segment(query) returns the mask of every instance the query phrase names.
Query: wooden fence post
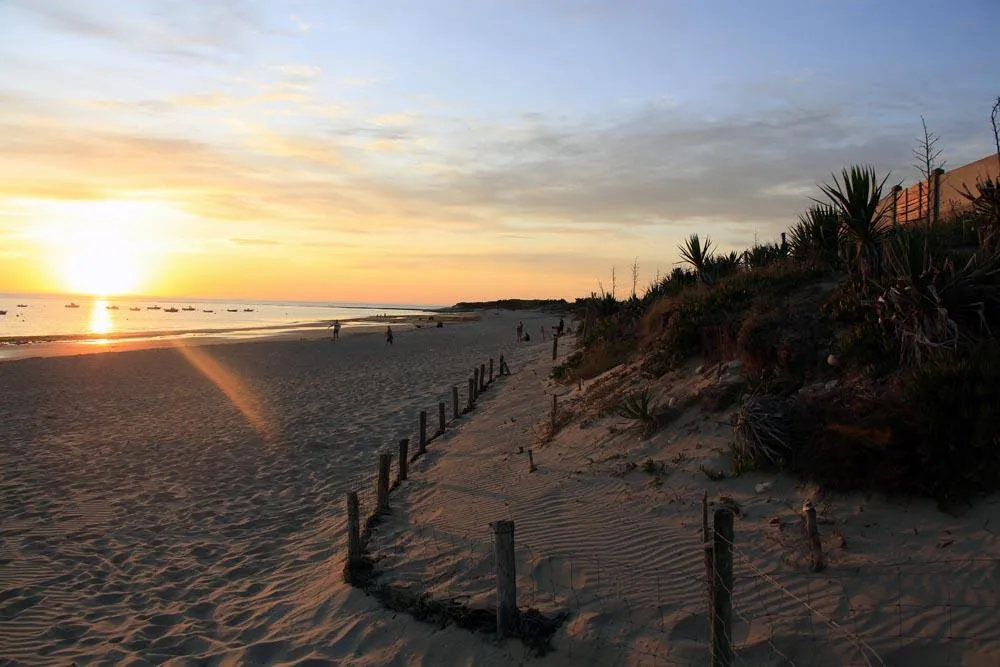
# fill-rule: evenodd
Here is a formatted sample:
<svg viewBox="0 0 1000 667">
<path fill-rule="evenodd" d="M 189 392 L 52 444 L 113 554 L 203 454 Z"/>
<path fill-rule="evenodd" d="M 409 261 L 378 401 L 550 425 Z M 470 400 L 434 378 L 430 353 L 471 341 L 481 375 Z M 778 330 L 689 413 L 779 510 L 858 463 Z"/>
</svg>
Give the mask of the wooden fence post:
<svg viewBox="0 0 1000 667">
<path fill-rule="evenodd" d="M 456 420 L 460 416 L 459 407 L 459 391 L 457 386 L 452 386 L 452 393 L 453 409 L 454 417 Z"/>
<path fill-rule="evenodd" d="M 558 340 L 559 336 L 555 335 L 553 338 L 553 342 L 552 359 L 556 361 L 558 350 Z"/>
<path fill-rule="evenodd" d="M 531 449 L 528 449 L 527 451 L 529 462 L 529 472 L 534 473 L 537 469 L 533 460 L 533 454 Z"/>
<path fill-rule="evenodd" d="M 502 353 L 499 358 L 499 366 L 498 375 L 503 376 L 505 373 L 505 365 L 504 356 Z"/>
<path fill-rule="evenodd" d="M 377 512 L 381 513 L 389 510 L 389 483 L 391 460 L 391 453 L 383 452 L 378 455 L 377 499 Z"/>
<path fill-rule="evenodd" d="M 494 359 L 491 357 L 489 360 L 489 383 L 492 384 L 494 379 Z"/>
<path fill-rule="evenodd" d="M 732 649 L 732 611 L 733 571 L 732 550 L 734 533 L 733 526 L 733 510 L 724 508 L 715 510 L 714 517 L 713 575 L 712 634 L 710 647 L 712 667 L 731 667 L 733 654 Z"/>
<path fill-rule="evenodd" d="M 550 420 L 550 432 L 553 436 L 556 432 L 557 418 L 557 395 L 553 394 L 552 397 L 552 404 Z"/>
<path fill-rule="evenodd" d="M 399 454 L 398 477 L 399 482 L 405 481 L 407 479 L 408 471 L 408 452 L 409 438 L 404 438 L 399 440 Z"/>
<path fill-rule="evenodd" d="M 356 492 L 349 492 L 346 497 L 348 544 L 348 554 L 344 569 L 345 581 L 350 582 L 353 577 L 353 570 L 356 563 L 360 560 L 362 551 L 360 532 L 360 513 L 358 496 Z"/>
<path fill-rule="evenodd" d="M 516 602 L 516 578 L 514 548 L 514 521 L 498 521 L 493 524 L 494 536 L 494 555 L 497 597 L 497 630 L 500 638 L 506 638 L 514 635 L 518 624 L 518 612 Z"/>
<path fill-rule="evenodd" d="M 824 569 L 825 565 L 823 557 L 822 545 L 819 534 L 816 519 L 816 511 L 811 502 L 806 500 L 803 505 L 802 510 L 803 528 L 809 544 L 811 552 L 811 567 L 814 572 L 818 572 Z"/>
<path fill-rule="evenodd" d="M 940 214 L 940 205 L 941 201 L 940 196 L 940 185 L 941 177 L 944 173 L 944 169 L 939 167 L 933 173 L 933 221 L 935 224 L 938 222 Z"/>
<path fill-rule="evenodd" d="M 474 367 L 473 386 L 473 391 L 474 401 L 478 398 L 480 382 L 479 373 L 479 369 Z"/>
<path fill-rule="evenodd" d="M 446 428 L 445 402 L 439 402 L 439 424 L 438 433 L 439 435 L 444 433 Z"/>
<path fill-rule="evenodd" d="M 474 403 L 474 379 L 469 377 L 468 384 L 468 403 L 467 410 L 470 411 L 473 409 Z"/>
<path fill-rule="evenodd" d="M 427 437 L 427 411 L 421 411 L 419 415 L 419 431 L 418 450 L 418 454 L 422 454 L 426 453 Z"/>
<path fill-rule="evenodd" d="M 484 391 L 487 387 L 486 378 L 486 363 L 481 363 L 479 371 L 479 376 L 480 380 L 479 382 L 480 392 Z"/>
<path fill-rule="evenodd" d="M 924 182 L 920 181 L 917 185 L 918 185 L 918 221 L 922 221 L 924 213 L 924 200 L 925 202 L 924 193 Z"/>
<path fill-rule="evenodd" d="M 898 212 L 899 194 L 902 189 L 900 185 L 897 185 L 892 187 L 892 222 L 893 226 L 898 226 Z"/>
</svg>

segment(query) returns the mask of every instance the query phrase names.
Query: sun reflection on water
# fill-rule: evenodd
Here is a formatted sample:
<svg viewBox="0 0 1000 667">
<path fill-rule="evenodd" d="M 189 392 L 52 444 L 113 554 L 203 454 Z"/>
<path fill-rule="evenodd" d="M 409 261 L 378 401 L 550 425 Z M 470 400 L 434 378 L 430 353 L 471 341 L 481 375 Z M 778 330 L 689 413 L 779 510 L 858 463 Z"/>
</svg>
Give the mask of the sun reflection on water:
<svg viewBox="0 0 1000 667">
<path fill-rule="evenodd" d="M 108 334 L 112 332 L 114 328 L 111 312 L 108 308 L 108 303 L 106 300 L 98 299 L 93 301 L 89 324 L 89 329 L 90 333 L 102 335 Z"/>
</svg>

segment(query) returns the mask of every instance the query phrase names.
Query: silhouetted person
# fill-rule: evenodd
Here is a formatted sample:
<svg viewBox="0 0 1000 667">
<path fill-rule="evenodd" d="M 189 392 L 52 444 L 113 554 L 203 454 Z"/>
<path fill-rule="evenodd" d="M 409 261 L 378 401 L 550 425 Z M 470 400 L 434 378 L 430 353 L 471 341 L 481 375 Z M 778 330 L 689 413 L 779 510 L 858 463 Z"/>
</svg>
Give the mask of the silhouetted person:
<svg viewBox="0 0 1000 667">
<path fill-rule="evenodd" d="M 387 326 L 386 335 L 386 345 L 393 345 L 393 333 L 391 329 L 391 326 Z"/>
<path fill-rule="evenodd" d="M 523 321 L 519 321 L 516 330 L 516 338 L 519 343 L 523 337 L 523 327 L 524 329 Z"/>
</svg>

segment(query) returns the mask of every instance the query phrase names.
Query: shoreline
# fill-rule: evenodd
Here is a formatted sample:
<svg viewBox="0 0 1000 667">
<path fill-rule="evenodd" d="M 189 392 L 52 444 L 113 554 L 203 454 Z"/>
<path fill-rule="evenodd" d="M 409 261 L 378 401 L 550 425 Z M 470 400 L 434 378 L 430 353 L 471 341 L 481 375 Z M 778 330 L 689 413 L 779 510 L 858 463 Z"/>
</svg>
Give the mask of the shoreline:
<svg viewBox="0 0 1000 667">
<path fill-rule="evenodd" d="M 210 328 L 132 332 L 41 335 L 29 337 L 17 336 L 0 337 L 0 364 L 23 359 L 120 352 L 188 345 L 204 345 L 227 344 L 256 341 L 303 340 L 322 340 L 331 338 L 329 320 L 310 322 L 216 329 Z M 400 315 L 384 317 L 371 316 L 342 320 L 341 337 L 374 333 L 382 326 L 410 326 L 414 328 L 425 328 L 429 322 L 451 324 L 465 323 L 479 320 L 482 315 L 471 311 L 448 313 L 434 313 L 426 316 Z"/>
</svg>

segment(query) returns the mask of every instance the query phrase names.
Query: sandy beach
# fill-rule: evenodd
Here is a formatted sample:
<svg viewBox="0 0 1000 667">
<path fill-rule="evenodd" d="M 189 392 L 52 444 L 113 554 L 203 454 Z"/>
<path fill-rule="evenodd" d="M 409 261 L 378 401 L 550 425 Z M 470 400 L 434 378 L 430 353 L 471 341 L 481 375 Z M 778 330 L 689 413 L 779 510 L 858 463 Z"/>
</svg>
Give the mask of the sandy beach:
<svg viewBox="0 0 1000 667">
<path fill-rule="evenodd" d="M 700 538 L 703 494 L 714 508 L 736 507 L 733 641 L 738 665 L 996 665 L 1000 659 L 1000 626 L 995 622 L 1000 578 L 1000 498 L 990 497 L 951 516 L 928 504 L 861 495 L 825 495 L 784 475 L 751 474 L 714 480 L 704 471 L 728 471 L 729 411 L 708 408 L 703 398 L 737 370 L 689 366 L 648 385 L 635 366 L 622 366 L 577 388 L 552 384 L 551 343 L 514 344 L 514 325 L 523 318 L 533 335 L 552 316 L 487 312 L 479 322 L 400 334 L 391 349 L 377 336 L 355 336 L 341 341 L 277 341 L 28 361 L 1 364 L 3 472 L 0 559 L 0 653 L 9 664 L 416 665 L 707 665 L 706 595 Z M 340 579 L 345 553 L 343 493 L 373 471 L 375 451 L 415 432 L 419 410 L 432 410 L 483 361 L 504 352 L 514 373 L 498 382 L 411 467 L 410 479 L 391 495 L 392 510 L 368 544 L 384 582 L 486 610 L 495 601 L 490 522 L 514 520 L 519 608 L 566 615 L 545 656 L 536 656 L 520 642 L 427 623 L 387 610 Z M 675 405 L 674 420 L 646 439 L 612 410 L 622 392 L 650 385 L 657 401 Z M 804 499 L 817 507 L 827 569 L 813 573 L 799 523 Z M 557 433 L 547 433 L 553 392 L 558 395 Z M 538 470 L 527 467 L 530 447 Z"/>
<path fill-rule="evenodd" d="M 363 616 L 389 619 L 369 598 L 342 585 L 343 493 L 357 474 L 372 467 L 374 451 L 416 431 L 419 410 L 434 410 L 453 384 L 463 386 L 473 367 L 504 352 L 513 359 L 530 348 L 516 349 L 514 329 L 519 318 L 534 328 L 557 321 L 553 316 L 485 313 L 479 322 L 418 329 L 398 327 L 394 346 L 386 347 L 380 334 L 345 336 L 338 344 L 322 338 L 192 346 L 3 362 L 0 370 L 0 664 L 141 664 L 174 660 L 176 664 L 290 664 L 316 657 L 320 664 L 349 664 L 379 624 Z M 391 635 L 400 640 L 411 632 L 393 621 Z"/>
</svg>

